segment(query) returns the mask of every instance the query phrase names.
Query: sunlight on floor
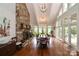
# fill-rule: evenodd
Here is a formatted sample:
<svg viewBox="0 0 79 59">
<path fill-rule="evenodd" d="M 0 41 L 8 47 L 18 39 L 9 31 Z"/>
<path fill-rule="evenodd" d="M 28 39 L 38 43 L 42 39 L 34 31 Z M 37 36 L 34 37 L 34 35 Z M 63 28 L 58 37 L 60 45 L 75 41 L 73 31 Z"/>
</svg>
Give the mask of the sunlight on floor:
<svg viewBox="0 0 79 59">
<path fill-rule="evenodd" d="M 36 37 L 33 37 L 32 44 L 33 42 L 33 44 L 34 49 L 37 45 L 37 42 Z"/>
<path fill-rule="evenodd" d="M 51 37 L 50 38 L 49 43 L 49 47 L 53 47 L 54 42 L 55 38 Z"/>
<path fill-rule="evenodd" d="M 48 47 L 50 47 L 48 48 L 53 47 L 53 42 L 55 38 L 49 37 L 49 42 Z M 37 48 L 37 41 L 36 37 L 33 37 L 32 44 L 33 44 L 33 48 Z"/>
</svg>

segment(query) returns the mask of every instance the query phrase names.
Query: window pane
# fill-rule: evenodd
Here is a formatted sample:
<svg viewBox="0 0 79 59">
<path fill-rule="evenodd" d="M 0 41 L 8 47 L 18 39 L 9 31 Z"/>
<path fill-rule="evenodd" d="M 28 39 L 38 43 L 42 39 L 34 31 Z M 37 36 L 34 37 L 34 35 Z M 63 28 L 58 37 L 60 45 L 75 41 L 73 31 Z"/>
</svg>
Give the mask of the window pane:
<svg viewBox="0 0 79 59">
<path fill-rule="evenodd" d="M 52 33 L 51 32 L 51 26 L 48 26 L 48 34 Z"/>
<path fill-rule="evenodd" d="M 46 27 L 43 27 L 43 31 L 45 35 L 46 33 Z"/>
<path fill-rule="evenodd" d="M 43 33 L 42 32 L 42 27 L 39 27 L 39 34 Z"/>
<path fill-rule="evenodd" d="M 67 3 L 64 3 L 63 6 L 63 12 L 67 11 Z"/>
<path fill-rule="evenodd" d="M 70 6 L 71 7 L 75 5 L 77 3 L 71 3 Z"/>
<path fill-rule="evenodd" d="M 56 36 L 58 39 L 58 27 L 56 27 Z"/>
<path fill-rule="evenodd" d="M 65 37 L 64 35 L 65 39 L 65 40 L 68 44 L 68 19 L 66 17 L 64 20 L 64 31 Z"/>
<path fill-rule="evenodd" d="M 59 27 L 59 37 L 62 38 L 62 27 Z"/>
<path fill-rule="evenodd" d="M 58 38 L 62 38 L 62 29 L 61 22 L 62 24 L 61 20 L 62 21 L 60 18 L 58 21 L 57 19 L 56 26 L 56 37 Z"/>
<path fill-rule="evenodd" d="M 59 16 L 62 15 L 62 7 L 59 12 Z"/>
<path fill-rule="evenodd" d="M 33 34 L 34 32 L 34 35 L 38 34 L 38 27 L 36 25 L 34 28 Z"/>
<path fill-rule="evenodd" d="M 71 42 L 74 47 L 78 46 L 77 45 L 77 25 L 72 25 L 71 28 Z"/>
<path fill-rule="evenodd" d="M 71 41 L 72 45 L 76 48 L 77 44 L 77 22 L 76 18 L 78 18 L 76 16 L 78 15 L 74 14 L 73 14 L 71 18 Z"/>
<path fill-rule="evenodd" d="M 68 26 L 65 26 L 65 40 L 68 44 Z"/>
</svg>

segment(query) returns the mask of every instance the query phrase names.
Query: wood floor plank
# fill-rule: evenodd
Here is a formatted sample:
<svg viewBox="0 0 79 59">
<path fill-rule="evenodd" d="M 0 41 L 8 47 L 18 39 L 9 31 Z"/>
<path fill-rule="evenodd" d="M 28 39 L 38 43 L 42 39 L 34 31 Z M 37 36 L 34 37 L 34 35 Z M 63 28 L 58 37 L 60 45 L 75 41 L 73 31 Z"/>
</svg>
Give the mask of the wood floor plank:
<svg viewBox="0 0 79 59">
<path fill-rule="evenodd" d="M 65 43 L 63 43 L 57 39 L 52 40 L 54 39 L 52 39 L 51 47 L 47 48 L 41 48 L 43 49 L 39 48 L 41 49 L 34 47 L 33 46 L 33 42 L 27 46 L 29 46 L 30 47 L 25 47 L 18 51 L 13 55 L 18 56 L 69 56 L 70 54 L 70 49 L 65 46 Z"/>
</svg>

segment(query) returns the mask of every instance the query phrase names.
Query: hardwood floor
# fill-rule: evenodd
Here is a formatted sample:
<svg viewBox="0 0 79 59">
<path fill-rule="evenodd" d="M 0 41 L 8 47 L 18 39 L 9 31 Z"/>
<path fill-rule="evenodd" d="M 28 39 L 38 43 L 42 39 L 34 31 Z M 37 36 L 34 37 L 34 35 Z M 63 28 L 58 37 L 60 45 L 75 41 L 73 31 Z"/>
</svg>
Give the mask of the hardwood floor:
<svg viewBox="0 0 79 59">
<path fill-rule="evenodd" d="M 53 38 L 50 39 L 50 43 L 48 48 L 44 48 L 40 49 L 42 48 L 37 48 L 36 43 L 36 39 L 34 37 L 33 39 L 29 44 L 29 45 L 23 48 L 15 53 L 14 56 L 70 56 L 70 51 L 72 50 L 69 49 L 67 44 L 63 42 L 60 41 L 60 40 Z"/>
</svg>

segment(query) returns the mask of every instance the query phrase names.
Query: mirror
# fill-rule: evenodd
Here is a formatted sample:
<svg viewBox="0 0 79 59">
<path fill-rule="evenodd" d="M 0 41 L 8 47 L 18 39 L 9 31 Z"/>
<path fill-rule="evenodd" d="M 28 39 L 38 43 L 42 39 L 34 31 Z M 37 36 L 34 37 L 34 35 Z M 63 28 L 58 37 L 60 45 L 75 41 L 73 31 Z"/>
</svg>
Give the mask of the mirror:
<svg viewBox="0 0 79 59">
<path fill-rule="evenodd" d="M 10 20 L 9 20 L 5 17 L 0 17 L 0 37 L 9 36 L 11 34 L 9 33 L 10 27 Z"/>
</svg>

